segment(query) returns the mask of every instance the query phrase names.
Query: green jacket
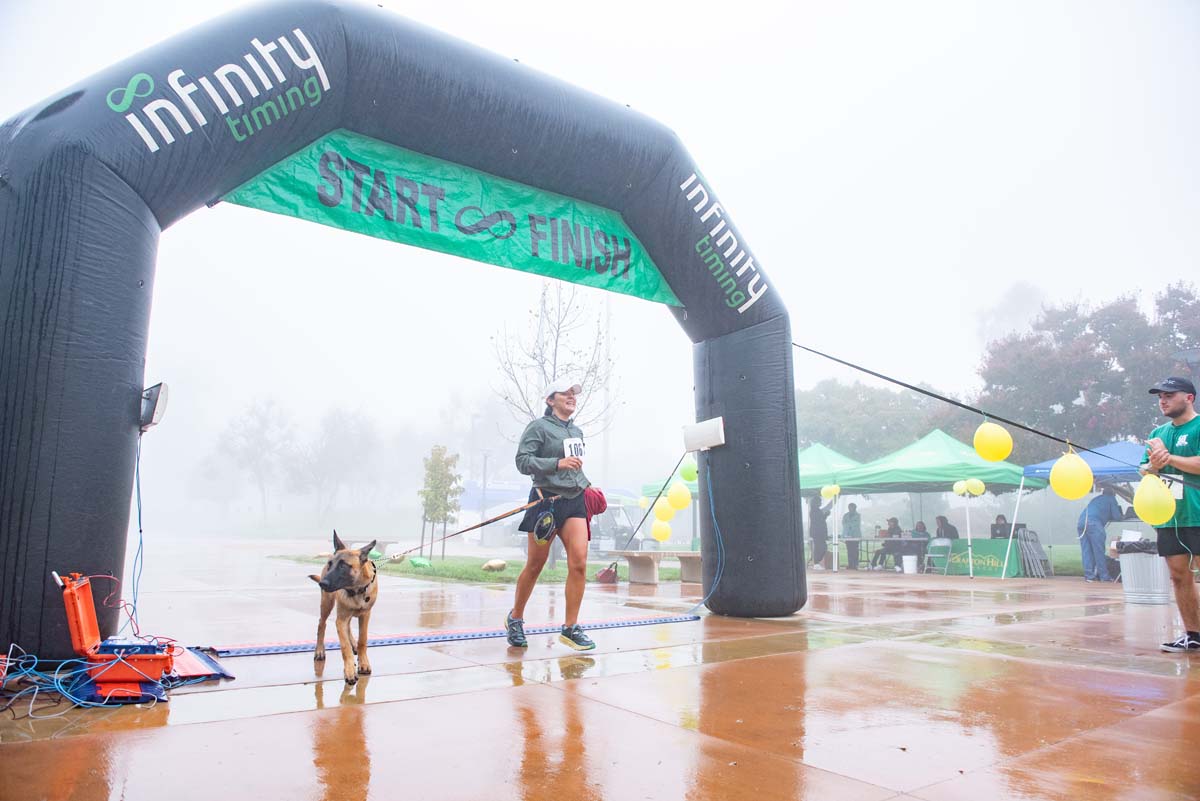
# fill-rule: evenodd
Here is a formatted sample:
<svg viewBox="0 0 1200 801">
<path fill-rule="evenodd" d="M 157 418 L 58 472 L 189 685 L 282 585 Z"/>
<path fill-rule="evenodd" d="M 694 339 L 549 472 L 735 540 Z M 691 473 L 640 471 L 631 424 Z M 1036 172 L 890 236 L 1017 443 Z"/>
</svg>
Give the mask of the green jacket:
<svg viewBox="0 0 1200 801">
<path fill-rule="evenodd" d="M 582 470 L 558 470 L 558 461 L 567 456 L 564 442 L 569 439 L 583 440 L 583 433 L 572 420 L 564 422 L 552 414 L 534 420 L 528 424 L 520 439 L 515 458 L 516 468 L 523 474 L 533 476 L 533 486 L 567 498 L 574 498 L 591 485 Z"/>
</svg>

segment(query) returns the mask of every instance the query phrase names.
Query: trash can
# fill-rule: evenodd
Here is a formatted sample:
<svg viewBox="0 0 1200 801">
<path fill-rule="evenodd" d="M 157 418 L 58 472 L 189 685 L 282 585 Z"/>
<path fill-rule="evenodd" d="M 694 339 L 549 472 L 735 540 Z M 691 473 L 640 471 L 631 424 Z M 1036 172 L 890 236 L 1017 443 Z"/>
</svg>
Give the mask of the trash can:
<svg viewBox="0 0 1200 801">
<path fill-rule="evenodd" d="M 914 554 L 906 554 L 902 556 L 902 565 L 904 574 L 916 574 L 918 557 Z"/>
<path fill-rule="evenodd" d="M 1116 542 L 1125 598 L 1127 603 L 1160 605 L 1173 603 L 1173 593 L 1169 571 L 1165 560 L 1157 555 L 1156 543 L 1146 540 L 1134 542 Z"/>
</svg>

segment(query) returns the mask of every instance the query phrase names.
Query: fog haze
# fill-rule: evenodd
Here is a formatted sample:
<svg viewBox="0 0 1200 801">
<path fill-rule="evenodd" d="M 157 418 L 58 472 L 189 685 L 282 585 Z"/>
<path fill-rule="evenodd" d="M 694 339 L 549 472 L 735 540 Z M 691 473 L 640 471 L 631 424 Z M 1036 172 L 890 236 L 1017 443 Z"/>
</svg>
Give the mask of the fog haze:
<svg viewBox="0 0 1200 801">
<path fill-rule="evenodd" d="M 1137 293 L 1145 303 L 1170 280 L 1194 277 L 1200 244 L 1200 111 L 1200 6 L 1190 3 L 1058 2 L 1030 4 L 991 2 L 607 3 L 602 13 L 584 6 L 386 3 L 385 8 L 642 111 L 674 129 L 698 162 L 789 308 L 796 340 L 903 378 L 962 395 L 978 387 L 977 370 L 985 341 L 1026 325 L 1043 304 Z M 495 404 L 496 371 L 490 337 L 527 319 L 543 279 L 224 204 L 192 214 L 161 236 L 145 382 L 171 385 L 166 419 L 143 440 L 143 486 L 147 523 L 167 531 L 263 530 L 280 526 L 318 527 L 307 500 L 280 487 L 266 522 L 236 465 L 216 459 L 223 431 L 255 401 L 272 400 L 289 415 L 299 440 L 312 437 L 331 408 L 373 420 L 381 445 L 371 491 L 346 487 L 337 508 L 348 518 L 367 505 L 401 529 L 413 521 L 421 458 L 438 442 L 461 454 L 466 473 L 478 475 L 486 448 L 495 481 L 513 479 L 511 438 L 519 429 Z M 588 472 L 599 485 L 636 489 L 668 472 L 681 451 L 680 425 L 693 420 L 691 346 L 664 307 L 580 288 L 600 312 L 608 303 L 619 406 L 611 428 L 590 446 Z M 140 49 L 244 4 L 223 1 L 177 6 L 136 0 L 98 4 L 49 0 L 0 10 L 8 44 L 0 54 L 0 116 L 6 118 Z M 804 389 L 829 376 L 855 381 L 847 369 L 796 353 L 796 384 Z M 213 486 L 236 479 L 242 487 L 222 501 Z"/>
</svg>

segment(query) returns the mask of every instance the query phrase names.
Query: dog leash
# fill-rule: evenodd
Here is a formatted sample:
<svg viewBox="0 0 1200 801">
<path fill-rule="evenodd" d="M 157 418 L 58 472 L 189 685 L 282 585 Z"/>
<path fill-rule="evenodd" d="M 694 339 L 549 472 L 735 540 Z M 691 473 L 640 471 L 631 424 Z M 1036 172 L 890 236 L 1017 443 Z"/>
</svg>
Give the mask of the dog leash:
<svg viewBox="0 0 1200 801">
<path fill-rule="evenodd" d="M 451 538 L 483 527 L 507 518 L 543 503 L 558 500 L 561 496 L 556 495 L 540 498 L 481 522 L 452 533 L 430 543 L 431 549 L 434 544 L 442 542 Z M 399 557 L 403 557 L 424 547 L 422 544 L 380 561 L 387 562 L 397 561 Z"/>
</svg>

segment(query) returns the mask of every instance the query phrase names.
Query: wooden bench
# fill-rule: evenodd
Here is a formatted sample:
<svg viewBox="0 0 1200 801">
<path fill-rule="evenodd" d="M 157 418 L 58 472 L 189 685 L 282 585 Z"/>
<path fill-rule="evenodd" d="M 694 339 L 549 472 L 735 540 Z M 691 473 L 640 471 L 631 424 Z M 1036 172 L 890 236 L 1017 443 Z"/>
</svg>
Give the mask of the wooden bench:
<svg viewBox="0 0 1200 801">
<path fill-rule="evenodd" d="M 681 581 L 688 583 L 701 583 L 702 577 L 701 553 L 697 551 L 622 551 L 608 553 L 607 557 L 619 557 L 627 560 L 630 583 L 659 584 L 658 566 L 661 560 L 665 558 L 679 559 L 681 567 Z"/>
</svg>

